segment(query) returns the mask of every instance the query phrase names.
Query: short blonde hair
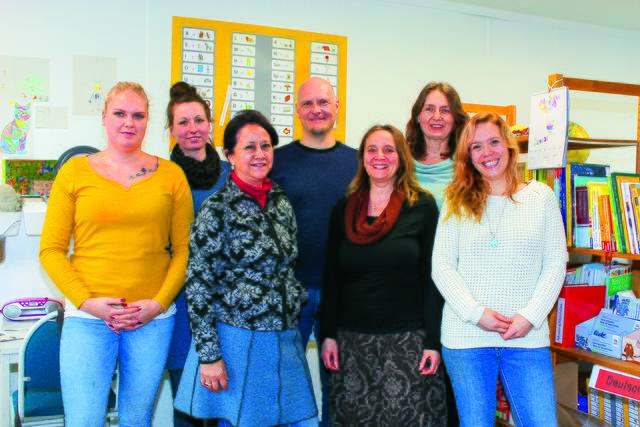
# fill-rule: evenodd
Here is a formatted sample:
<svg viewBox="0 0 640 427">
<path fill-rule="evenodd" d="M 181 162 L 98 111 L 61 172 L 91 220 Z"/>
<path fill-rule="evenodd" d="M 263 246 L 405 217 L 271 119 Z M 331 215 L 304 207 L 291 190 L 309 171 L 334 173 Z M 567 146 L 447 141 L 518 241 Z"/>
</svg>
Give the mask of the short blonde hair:
<svg viewBox="0 0 640 427">
<path fill-rule="evenodd" d="M 135 82 L 122 81 L 117 83 L 110 89 L 105 98 L 105 102 L 103 110 L 103 114 L 107 111 L 107 107 L 113 96 L 117 93 L 129 90 L 139 95 L 145 102 L 145 108 L 148 114 L 149 102 L 148 97 L 144 89 L 140 84 Z"/>
</svg>

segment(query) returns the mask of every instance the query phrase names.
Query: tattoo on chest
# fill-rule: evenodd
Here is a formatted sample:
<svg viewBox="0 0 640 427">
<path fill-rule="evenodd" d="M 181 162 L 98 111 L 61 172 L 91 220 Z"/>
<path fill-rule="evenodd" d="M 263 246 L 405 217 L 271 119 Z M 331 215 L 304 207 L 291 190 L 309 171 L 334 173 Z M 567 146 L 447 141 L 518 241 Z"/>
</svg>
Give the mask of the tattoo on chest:
<svg viewBox="0 0 640 427">
<path fill-rule="evenodd" d="M 128 178 L 129 180 L 133 180 L 144 175 L 153 173 L 154 172 L 158 169 L 159 161 L 157 157 L 156 159 L 156 163 L 153 167 L 149 168 L 142 167 L 139 171 L 134 174 L 129 176 Z"/>
</svg>

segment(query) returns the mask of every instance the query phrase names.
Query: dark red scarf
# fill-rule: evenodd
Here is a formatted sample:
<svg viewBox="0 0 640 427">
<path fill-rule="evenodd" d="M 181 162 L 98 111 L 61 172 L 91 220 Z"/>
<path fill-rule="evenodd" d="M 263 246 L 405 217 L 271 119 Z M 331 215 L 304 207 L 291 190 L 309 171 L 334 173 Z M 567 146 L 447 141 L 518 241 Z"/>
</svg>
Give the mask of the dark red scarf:
<svg viewBox="0 0 640 427">
<path fill-rule="evenodd" d="M 369 189 L 362 189 L 351 195 L 347 202 L 345 216 L 346 234 L 350 241 L 355 244 L 368 244 L 377 241 L 389 232 L 396 222 L 402 207 L 405 198 L 402 191 L 397 189 L 391 194 L 389 201 L 386 207 L 373 224 L 368 224 L 367 219 L 369 200 Z"/>
<path fill-rule="evenodd" d="M 273 184 L 268 178 L 265 178 L 263 182 L 262 187 L 258 187 L 250 184 L 244 181 L 238 177 L 235 171 L 231 171 L 231 176 L 233 180 L 243 192 L 257 200 L 260 204 L 263 209 L 266 205 L 268 193 L 272 188 Z"/>
</svg>

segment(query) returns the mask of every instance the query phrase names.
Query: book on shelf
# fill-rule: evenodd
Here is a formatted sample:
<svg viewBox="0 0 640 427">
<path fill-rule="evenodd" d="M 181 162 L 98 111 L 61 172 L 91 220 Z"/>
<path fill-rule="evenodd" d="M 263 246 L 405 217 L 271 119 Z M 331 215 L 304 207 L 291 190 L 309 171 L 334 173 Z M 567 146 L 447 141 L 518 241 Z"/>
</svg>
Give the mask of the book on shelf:
<svg viewBox="0 0 640 427">
<path fill-rule="evenodd" d="M 609 210 L 610 202 L 607 201 L 610 199 L 608 178 L 592 178 L 595 179 L 587 184 L 589 191 L 593 195 L 589 202 L 593 205 L 594 222 L 592 234 L 596 236 L 593 245 L 593 249 L 603 250 L 611 252 L 615 250 L 616 244 L 613 238 L 612 227 Z"/>
<path fill-rule="evenodd" d="M 614 244 L 609 231 L 611 227 L 607 222 L 609 217 L 606 211 L 606 203 L 603 198 L 609 197 L 608 180 L 606 177 L 583 176 L 575 176 L 574 181 L 573 199 L 575 216 L 571 222 L 574 223 L 575 247 L 612 251 Z"/>
<path fill-rule="evenodd" d="M 576 285 L 581 284 L 589 286 L 606 286 L 606 291 L 605 299 L 603 303 L 604 308 L 612 308 L 615 296 L 618 292 L 627 291 L 632 289 L 632 281 L 631 266 L 628 264 L 619 263 L 615 261 L 612 263 L 607 263 L 597 262 L 584 264 L 578 267 L 571 268 L 567 269 L 565 281 L 566 285 Z"/>
<path fill-rule="evenodd" d="M 576 176 L 606 177 L 610 175 L 610 169 L 608 165 L 590 164 L 568 163 L 565 168 L 564 177 L 565 193 L 566 201 L 565 201 L 567 220 L 567 226 L 566 230 L 567 236 L 567 246 L 575 246 L 575 229 L 576 225 L 575 220 L 576 216 L 575 209 L 575 204 L 573 201 L 573 196 Z"/>
<path fill-rule="evenodd" d="M 616 207 L 611 211 L 617 218 L 618 230 L 620 237 L 619 251 L 625 253 L 636 254 L 640 253 L 638 238 L 638 222 L 640 207 L 637 199 L 640 194 L 638 190 L 640 183 L 640 175 L 636 174 L 618 173 L 613 173 L 611 177 L 612 204 Z M 636 200 L 633 199 L 635 190 Z"/>
</svg>

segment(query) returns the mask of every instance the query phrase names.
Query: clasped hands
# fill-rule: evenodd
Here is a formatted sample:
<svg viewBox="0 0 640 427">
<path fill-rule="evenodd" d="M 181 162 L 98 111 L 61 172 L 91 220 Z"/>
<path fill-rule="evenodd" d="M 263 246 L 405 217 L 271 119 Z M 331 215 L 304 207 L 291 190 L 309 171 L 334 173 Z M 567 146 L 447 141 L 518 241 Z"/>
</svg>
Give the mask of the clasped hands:
<svg viewBox="0 0 640 427">
<path fill-rule="evenodd" d="M 483 313 L 478 323 L 479 327 L 487 331 L 498 332 L 503 339 L 506 340 L 523 337 L 527 335 L 533 326 L 530 322 L 520 315 L 516 314 L 511 317 L 505 316 L 489 308 L 485 308 Z"/>
<path fill-rule="evenodd" d="M 97 297 L 98 298 L 89 298 L 81 304 L 80 309 L 105 321 L 110 330 L 117 334 L 121 331 L 133 331 L 143 326 L 154 318 L 163 311 L 163 307 L 156 301 L 151 299 L 140 300 L 129 303 L 123 298 L 119 298 Z"/>
</svg>

